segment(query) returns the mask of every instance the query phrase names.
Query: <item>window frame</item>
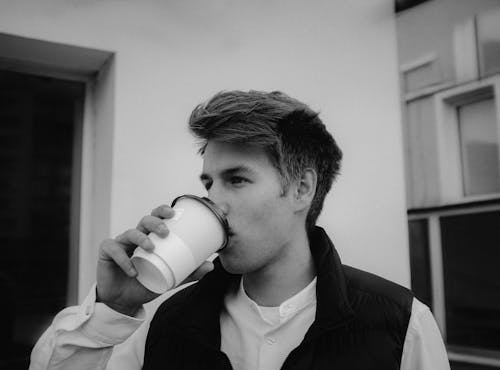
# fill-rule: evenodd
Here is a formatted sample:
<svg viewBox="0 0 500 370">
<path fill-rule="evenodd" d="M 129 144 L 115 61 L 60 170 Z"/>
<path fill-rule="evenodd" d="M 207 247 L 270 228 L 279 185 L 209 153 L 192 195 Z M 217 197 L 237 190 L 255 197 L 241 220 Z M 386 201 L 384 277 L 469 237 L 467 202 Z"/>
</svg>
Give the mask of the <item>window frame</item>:
<svg viewBox="0 0 500 370">
<path fill-rule="evenodd" d="M 434 95 L 435 116 L 438 156 L 437 160 L 439 181 L 439 198 L 442 205 L 476 201 L 500 197 L 500 192 L 475 195 L 465 195 L 463 187 L 463 176 L 457 107 L 463 105 L 494 97 L 497 128 L 498 141 L 500 145 L 500 76 L 495 76 L 487 79 L 465 84 L 443 91 L 439 92 Z"/>
<path fill-rule="evenodd" d="M 433 302 L 433 313 L 445 343 L 447 342 L 446 333 L 446 309 L 443 261 L 441 239 L 441 231 L 440 218 L 448 216 L 474 214 L 493 211 L 500 211 L 500 197 L 484 200 L 478 200 L 474 202 L 408 210 L 408 221 L 413 221 L 427 219 L 428 223 L 430 266 L 431 293 Z M 448 356 L 450 360 L 474 364 L 500 367 L 500 350 L 496 351 L 459 346 L 447 345 Z"/>
</svg>

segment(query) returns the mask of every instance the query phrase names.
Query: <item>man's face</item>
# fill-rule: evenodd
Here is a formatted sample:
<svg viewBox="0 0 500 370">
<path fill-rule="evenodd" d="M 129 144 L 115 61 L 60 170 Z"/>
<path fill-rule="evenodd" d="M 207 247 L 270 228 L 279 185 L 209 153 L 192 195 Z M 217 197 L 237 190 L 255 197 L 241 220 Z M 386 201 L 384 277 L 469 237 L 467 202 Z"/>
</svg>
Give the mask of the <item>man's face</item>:
<svg viewBox="0 0 500 370">
<path fill-rule="evenodd" d="M 220 257 L 221 263 L 228 272 L 244 274 L 260 270 L 280 261 L 287 254 L 287 247 L 298 222 L 292 206 L 293 202 L 289 192 L 283 195 L 278 171 L 274 168 L 264 150 L 255 146 L 209 141 L 204 154 L 203 172 L 201 179 L 208 192 L 208 197 L 220 207 L 226 214 L 230 228 L 230 238 L 228 246 L 221 252 Z"/>
</svg>

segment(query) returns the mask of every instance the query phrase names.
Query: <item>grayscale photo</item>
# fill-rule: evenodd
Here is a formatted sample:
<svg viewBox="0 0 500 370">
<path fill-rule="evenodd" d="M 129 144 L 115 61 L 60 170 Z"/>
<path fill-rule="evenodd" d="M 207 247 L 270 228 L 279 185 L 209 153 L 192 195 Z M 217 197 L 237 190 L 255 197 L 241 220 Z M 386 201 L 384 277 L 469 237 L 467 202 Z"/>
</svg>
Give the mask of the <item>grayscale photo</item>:
<svg viewBox="0 0 500 370">
<path fill-rule="evenodd" d="M 0 261 L 1 315 L 4 321 L 0 345 L 0 370 L 359 370 L 500 370 L 500 0 L 279 0 L 257 1 L 227 0 L 0 0 L 0 241 L 3 246 Z"/>
</svg>

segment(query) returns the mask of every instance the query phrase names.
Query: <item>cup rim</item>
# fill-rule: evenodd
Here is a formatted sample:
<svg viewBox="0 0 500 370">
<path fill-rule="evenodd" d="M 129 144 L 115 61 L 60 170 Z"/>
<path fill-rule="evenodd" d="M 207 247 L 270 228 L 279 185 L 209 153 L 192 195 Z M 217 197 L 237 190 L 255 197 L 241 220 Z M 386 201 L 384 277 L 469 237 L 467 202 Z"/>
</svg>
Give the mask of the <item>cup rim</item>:
<svg viewBox="0 0 500 370">
<path fill-rule="evenodd" d="M 213 214 L 217 217 L 223 229 L 224 239 L 222 246 L 220 247 L 218 251 L 223 250 L 227 245 L 229 241 L 228 233 L 229 227 L 227 219 L 224 214 L 222 210 L 213 202 L 209 198 L 205 197 L 200 197 L 195 195 L 189 194 L 185 194 L 175 198 L 171 203 L 171 207 L 174 207 L 177 202 L 181 199 L 186 198 L 195 200 L 201 203 L 211 210 Z"/>
</svg>

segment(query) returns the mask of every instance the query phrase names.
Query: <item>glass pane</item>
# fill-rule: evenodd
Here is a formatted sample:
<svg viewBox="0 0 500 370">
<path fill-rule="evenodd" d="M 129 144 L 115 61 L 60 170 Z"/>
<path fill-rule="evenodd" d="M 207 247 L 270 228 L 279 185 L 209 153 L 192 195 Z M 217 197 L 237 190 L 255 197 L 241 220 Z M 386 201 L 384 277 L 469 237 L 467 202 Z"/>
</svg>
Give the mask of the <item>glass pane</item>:
<svg viewBox="0 0 500 370">
<path fill-rule="evenodd" d="M 406 115 L 405 137 L 406 143 L 406 160 L 408 164 L 405 168 L 407 178 L 408 192 L 407 192 L 409 208 L 415 208 L 435 205 L 438 200 L 438 196 L 440 193 L 440 188 L 437 163 L 436 159 L 438 155 L 435 130 L 436 121 L 434 115 L 435 108 L 432 96 L 424 98 L 413 100 L 407 104 Z"/>
<path fill-rule="evenodd" d="M 428 224 L 428 220 L 424 219 L 422 220 L 417 220 L 409 221 L 410 247 L 411 284 L 412 290 L 417 298 L 432 308 L 432 300 L 431 277 L 430 266 L 429 247 Z"/>
<path fill-rule="evenodd" d="M 498 134 L 495 110 L 495 99 L 487 99 L 458 107 L 459 130 L 460 134 L 461 147 L 464 188 L 465 195 L 470 195 L 491 193 L 500 191 L 500 173 L 498 139 Z"/>
<path fill-rule="evenodd" d="M 2 295 L 1 316 L 6 318 L 2 327 L 0 369 L 28 369 L 29 356 L 34 343 L 46 328 L 57 312 L 68 304 L 69 248 L 69 224 L 75 107 L 75 93 L 83 98 L 83 84 L 8 72 L 0 71 L 0 240 L 2 247 L 2 257 L 0 261 L 0 284 Z"/>
<path fill-rule="evenodd" d="M 478 36 L 478 40 L 481 76 L 491 75 L 492 74 L 500 71 L 500 8 L 490 10 L 486 13 L 478 15 L 477 20 Z"/>
<path fill-rule="evenodd" d="M 500 255 L 500 236 L 499 232 L 500 218 L 500 211 L 473 214 L 442 217 L 440 220 L 441 230 L 445 292 L 446 322 L 447 340 L 448 344 L 495 350 L 499 350 L 500 336 L 500 271 L 499 267 Z"/>
</svg>

